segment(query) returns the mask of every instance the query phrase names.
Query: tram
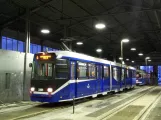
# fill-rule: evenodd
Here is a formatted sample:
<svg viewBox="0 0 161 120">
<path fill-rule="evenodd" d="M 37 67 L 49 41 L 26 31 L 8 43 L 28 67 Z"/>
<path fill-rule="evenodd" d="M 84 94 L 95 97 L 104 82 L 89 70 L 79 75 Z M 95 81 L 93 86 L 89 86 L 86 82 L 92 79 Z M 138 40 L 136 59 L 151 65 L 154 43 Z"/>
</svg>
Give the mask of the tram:
<svg viewBox="0 0 161 120">
<path fill-rule="evenodd" d="M 32 67 L 32 73 L 31 82 L 30 95 L 31 101 L 47 102 L 51 103 L 58 102 L 70 101 L 74 99 L 79 99 L 87 97 L 96 97 L 100 94 L 105 95 L 109 92 L 113 91 L 117 92 L 132 88 L 136 85 L 136 68 L 124 65 L 123 65 L 106 60 L 89 56 L 87 55 L 69 51 L 49 51 L 47 52 L 41 52 L 34 55 L 33 63 L 30 63 L 29 66 Z"/>
<path fill-rule="evenodd" d="M 148 75 L 145 71 L 141 70 L 136 70 L 136 85 L 141 86 L 142 85 L 146 85 L 148 82 Z"/>
</svg>

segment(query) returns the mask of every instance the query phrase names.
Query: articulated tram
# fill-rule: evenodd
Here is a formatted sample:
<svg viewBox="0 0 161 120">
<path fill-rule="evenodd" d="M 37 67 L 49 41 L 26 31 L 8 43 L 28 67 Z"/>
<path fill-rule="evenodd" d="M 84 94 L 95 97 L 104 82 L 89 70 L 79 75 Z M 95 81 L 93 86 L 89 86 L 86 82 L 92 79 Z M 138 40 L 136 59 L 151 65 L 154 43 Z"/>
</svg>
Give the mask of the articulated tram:
<svg viewBox="0 0 161 120">
<path fill-rule="evenodd" d="M 114 91 L 116 92 L 121 91 L 124 89 L 128 89 L 133 88 L 136 84 L 136 72 L 135 68 L 129 66 L 123 65 L 106 60 L 98 58 L 93 57 L 86 55 L 68 51 L 49 51 L 47 52 L 41 52 L 34 55 L 33 63 L 30 64 L 30 67 L 32 67 L 32 73 L 30 93 L 31 101 L 47 102 L 51 103 L 56 102 L 71 101 L 73 98 L 78 99 L 88 97 L 96 97 L 100 94 L 105 95 L 109 92 Z"/>
</svg>

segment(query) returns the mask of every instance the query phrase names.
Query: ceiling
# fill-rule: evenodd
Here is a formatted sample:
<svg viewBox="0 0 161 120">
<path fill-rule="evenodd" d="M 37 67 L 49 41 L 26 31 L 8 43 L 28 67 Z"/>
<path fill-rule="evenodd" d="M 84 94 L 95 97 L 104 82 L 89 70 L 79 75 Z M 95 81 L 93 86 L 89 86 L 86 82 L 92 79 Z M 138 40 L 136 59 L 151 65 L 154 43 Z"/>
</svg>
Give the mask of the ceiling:
<svg viewBox="0 0 161 120">
<path fill-rule="evenodd" d="M 68 39 L 73 41 L 69 41 L 65 44 L 72 46 L 72 50 L 94 56 L 105 58 L 111 60 L 116 59 L 117 61 L 120 54 L 120 42 L 123 38 L 127 38 L 131 41 L 127 44 L 123 44 L 124 48 L 124 58 L 129 58 L 139 64 L 143 63 L 146 55 L 152 57 L 153 64 L 155 63 L 160 64 L 161 58 L 161 22 L 160 24 L 161 16 L 160 14 L 161 10 L 161 0 L 0 0 L 0 29 L 8 28 L 20 31 L 25 33 L 25 27 L 26 19 L 27 15 L 29 15 L 31 35 L 38 37 L 43 40 L 49 40 L 61 44 L 62 39 Z M 102 22 L 106 24 L 106 28 L 103 30 L 99 30 L 95 29 L 94 25 L 99 22 Z M 47 28 L 52 32 L 48 35 L 43 35 L 39 32 L 43 28 Z M 83 41 L 83 46 L 77 46 L 75 41 Z M 103 52 L 100 54 L 96 53 L 96 48 L 102 48 Z M 135 52 L 130 51 L 130 47 L 136 47 L 137 51 Z M 137 53 L 142 52 L 144 53 L 144 57 L 139 57 Z M 30 10 L 30 13 L 26 11 Z"/>
</svg>

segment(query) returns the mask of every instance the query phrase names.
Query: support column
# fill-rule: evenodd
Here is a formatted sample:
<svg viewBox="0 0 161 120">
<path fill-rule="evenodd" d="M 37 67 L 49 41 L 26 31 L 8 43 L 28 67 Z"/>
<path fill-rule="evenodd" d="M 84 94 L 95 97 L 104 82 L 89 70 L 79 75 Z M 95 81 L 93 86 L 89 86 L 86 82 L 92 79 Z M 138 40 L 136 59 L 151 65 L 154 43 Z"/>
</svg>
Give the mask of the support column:
<svg viewBox="0 0 161 120">
<path fill-rule="evenodd" d="M 72 41 L 71 40 L 69 44 L 69 48 L 72 52 Z"/>
<path fill-rule="evenodd" d="M 112 56 L 113 58 L 113 60 L 116 64 L 116 55 L 114 54 Z"/>
<path fill-rule="evenodd" d="M 153 75 L 154 73 L 153 77 L 154 81 L 154 85 L 158 85 L 158 67 L 159 66 L 155 65 L 153 67 Z"/>
<path fill-rule="evenodd" d="M 67 28 L 64 24 L 64 38 L 68 37 L 67 36 Z"/>
<path fill-rule="evenodd" d="M 29 12 L 28 15 L 28 53 L 30 53 L 30 20 L 29 22 L 30 18 L 29 19 L 30 15 L 30 11 L 27 12 Z"/>
<path fill-rule="evenodd" d="M 123 58 L 123 41 L 121 41 L 121 56 L 122 60 L 121 58 L 121 65 L 124 59 Z"/>
<path fill-rule="evenodd" d="M 41 48 L 41 52 L 43 52 L 43 44 L 44 40 L 41 40 L 40 42 Z"/>
<path fill-rule="evenodd" d="M 68 33 L 68 37 L 72 37 L 71 31 L 72 30 L 68 28 L 67 31 Z M 69 47 L 72 52 L 72 41 L 73 40 L 69 41 Z"/>
<path fill-rule="evenodd" d="M 26 19 L 26 41 L 25 48 L 27 49 L 25 49 L 24 64 L 24 72 L 23 76 L 24 74 L 23 79 L 23 100 L 27 100 L 28 91 L 27 82 L 28 82 L 27 79 L 27 53 L 29 53 L 29 49 L 30 45 L 29 46 L 30 38 L 30 24 L 29 17 L 30 13 L 29 15 L 30 12 L 28 8 L 27 10 Z"/>
</svg>

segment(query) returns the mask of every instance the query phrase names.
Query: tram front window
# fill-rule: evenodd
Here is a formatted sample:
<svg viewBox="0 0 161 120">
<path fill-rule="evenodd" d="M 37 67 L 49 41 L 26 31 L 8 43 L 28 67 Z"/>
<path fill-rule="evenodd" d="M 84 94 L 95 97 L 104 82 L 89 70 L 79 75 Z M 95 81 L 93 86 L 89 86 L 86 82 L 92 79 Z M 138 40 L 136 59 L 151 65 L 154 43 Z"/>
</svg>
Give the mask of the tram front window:
<svg viewBox="0 0 161 120">
<path fill-rule="evenodd" d="M 39 64 L 38 68 L 39 66 L 38 72 L 39 76 L 46 76 L 51 77 L 52 75 L 52 64 L 50 63 L 42 63 L 44 64 Z"/>
<path fill-rule="evenodd" d="M 33 78 L 34 77 L 36 79 L 44 79 L 48 78 L 48 79 L 52 78 L 53 74 L 53 64 L 51 63 L 35 63 L 34 69 L 33 73 L 34 72 Z"/>
<path fill-rule="evenodd" d="M 62 79 L 67 79 L 68 77 L 68 72 L 69 68 L 68 70 L 67 60 L 61 59 L 57 59 L 56 61 L 52 62 L 47 62 L 49 63 L 40 61 L 35 61 L 33 67 L 32 78 L 36 80 L 44 80 L 57 79 L 55 80 Z"/>
</svg>

